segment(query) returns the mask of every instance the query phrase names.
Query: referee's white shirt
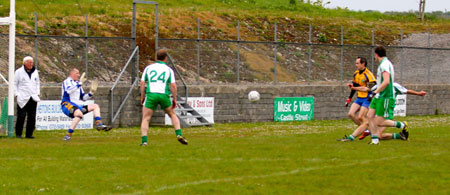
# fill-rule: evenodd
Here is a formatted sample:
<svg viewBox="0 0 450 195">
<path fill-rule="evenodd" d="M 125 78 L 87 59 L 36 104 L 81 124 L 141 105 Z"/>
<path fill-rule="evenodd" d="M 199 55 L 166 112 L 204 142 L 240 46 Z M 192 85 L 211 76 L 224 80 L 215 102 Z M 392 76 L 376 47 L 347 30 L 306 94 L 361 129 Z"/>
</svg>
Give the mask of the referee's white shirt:
<svg viewBox="0 0 450 195">
<path fill-rule="evenodd" d="M 17 98 L 17 102 L 20 108 L 23 108 L 31 97 L 34 101 L 39 102 L 40 100 L 40 84 L 39 75 L 37 70 L 36 68 L 32 74 L 31 75 L 31 79 L 30 77 L 27 73 L 24 66 L 21 67 L 15 71 L 15 78 L 14 82 L 15 90 L 15 95 Z"/>
</svg>

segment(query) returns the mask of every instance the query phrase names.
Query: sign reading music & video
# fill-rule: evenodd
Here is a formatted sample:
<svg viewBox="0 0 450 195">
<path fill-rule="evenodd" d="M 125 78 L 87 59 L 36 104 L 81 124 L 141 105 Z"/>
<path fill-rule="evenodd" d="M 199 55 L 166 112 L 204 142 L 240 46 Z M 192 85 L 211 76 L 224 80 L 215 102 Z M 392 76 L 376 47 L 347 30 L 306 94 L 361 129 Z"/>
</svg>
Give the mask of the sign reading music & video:
<svg viewBox="0 0 450 195">
<path fill-rule="evenodd" d="M 72 119 L 68 117 L 62 112 L 61 107 L 61 103 L 60 99 L 55 101 L 42 101 L 38 102 L 36 116 L 36 130 L 48 130 L 63 129 L 65 130 L 69 128 L 72 122 Z M 93 129 L 93 112 L 88 112 L 83 118 L 77 125 L 76 129 Z M 93 100 L 89 100 L 84 102 L 85 105 L 93 104 L 94 102 Z"/>
<path fill-rule="evenodd" d="M 314 107 L 314 97 L 283 97 L 279 98 L 274 98 L 274 121 L 305 121 L 313 119 Z"/>
</svg>

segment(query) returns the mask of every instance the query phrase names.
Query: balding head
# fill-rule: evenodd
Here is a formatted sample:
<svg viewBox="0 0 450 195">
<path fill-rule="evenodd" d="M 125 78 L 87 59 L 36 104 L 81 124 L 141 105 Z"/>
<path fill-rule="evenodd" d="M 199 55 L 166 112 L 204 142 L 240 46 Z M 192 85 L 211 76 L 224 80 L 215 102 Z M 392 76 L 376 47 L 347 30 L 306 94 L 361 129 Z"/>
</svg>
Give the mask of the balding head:
<svg viewBox="0 0 450 195">
<path fill-rule="evenodd" d="M 69 77 L 76 81 L 78 81 L 79 77 L 80 77 L 79 70 L 76 68 L 71 68 L 69 72 Z"/>
</svg>

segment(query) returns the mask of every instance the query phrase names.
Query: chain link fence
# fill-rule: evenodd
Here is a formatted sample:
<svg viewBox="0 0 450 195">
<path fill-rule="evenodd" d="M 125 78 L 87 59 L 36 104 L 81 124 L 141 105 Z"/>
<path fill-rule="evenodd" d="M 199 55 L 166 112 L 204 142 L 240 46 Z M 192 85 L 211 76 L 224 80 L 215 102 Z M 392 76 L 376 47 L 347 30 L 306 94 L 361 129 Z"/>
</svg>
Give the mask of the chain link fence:
<svg viewBox="0 0 450 195">
<path fill-rule="evenodd" d="M 42 35 L 37 33 L 43 30 L 38 28 L 39 20 L 31 21 L 22 21 L 24 22 L 34 24 L 35 28 L 34 31 L 25 29 L 25 34 L 16 34 L 16 59 L 15 68 L 17 69 L 23 65 L 22 60 L 25 56 L 33 56 L 35 65 L 39 71 L 42 85 L 52 85 L 60 84 L 68 75 L 70 68 L 77 68 L 82 72 L 86 72 L 87 76 L 90 80 L 95 79 L 101 82 L 114 82 L 127 61 L 132 51 L 131 45 L 133 39 L 130 37 L 103 37 L 89 36 L 89 27 L 88 18 L 86 15 L 86 26 L 78 26 L 70 30 L 79 31 L 84 30 L 85 37 L 76 36 Z M 9 38 L 6 33 L 0 34 L 0 72 L 8 81 L 8 44 Z M 131 78 L 132 66 L 130 66 L 121 79 L 122 82 L 131 82 Z M 8 26 L 3 26 L 1 32 L 7 32 Z M 1 79 L 0 84 L 6 84 Z"/>
<path fill-rule="evenodd" d="M 248 23 L 232 22 L 218 26 L 209 22 L 197 20 L 197 26 L 184 26 L 174 30 L 180 34 L 172 33 L 170 37 L 156 37 L 160 48 L 168 48 L 176 64 L 188 84 L 237 84 L 244 83 L 279 84 L 295 84 L 314 85 L 344 83 L 350 81 L 356 68 L 354 64 L 357 57 L 364 57 L 368 59 L 367 67 L 376 74 L 377 64 L 374 60 L 373 48 L 381 41 L 375 34 L 384 29 L 374 29 L 370 32 L 360 32 L 360 36 L 368 45 L 349 45 L 344 38 L 353 34 L 338 26 L 332 28 L 340 28 L 340 33 L 334 34 L 327 32 L 325 28 L 303 24 L 291 25 L 265 24 L 261 26 L 252 26 Z M 70 68 L 75 67 L 88 74 L 89 79 L 95 79 L 105 82 L 114 82 L 132 52 L 133 37 L 100 37 L 90 36 L 88 16 L 84 25 L 73 26 L 72 29 L 86 36 L 59 36 L 41 35 L 43 30 L 38 28 L 39 20 L 31 18 L 23 22 L 35 25 L 35 29 L 27 29 L 16 37 L 16 68 L 20 67 L 24 56 L 33 56 L 41 75 L 42 84 L 57 84 L 66 78 Z M 450 35 L 431 35 L 427 33 L 419 33 L 408 36 L 392 34 L 399 41 L 396 45 L 386 46 L 389 59 L 395 64 L 395 80 L 404 84 L 446 84 L 450 83 L 446 78 L 450 73 Z M 8 58 L 8 36 L 0 33 L 0 73 L 7 78 Z M 236 35 L 227 40 L 219 40 L 219 37 L 225 37 L 222 28 L 231 27 Z M 138 68 L 130 65 L 124 76 L 120 78 L 122 82 L 131 82 L 132 68 Z M 145 55 L 142 59 L 141 69 L 149 62 Z M 170 27 L 161 25 L 160 30 L 164 32 Z M 300 30 L 305 36 L 295 36 Z M 207 29 L 216 29 L 217 35 Z M 150 32 L 145 31 L 146 36 L 151 38 Z M 291 39 L 296 42 L 286 42 Z M 152 56 L 147 52 L 146 56 Z"/>
<path fill-rule="evenodd" d="M 246 83 L 297 84 L 314 85 L 344 83 L 350 81 L 356 68 L 355 61 L 357 57 L 365 57 L 368 61 L 367 67 L 375 74 L 378 65 L 374 58 L 373 50 L 381 40 L 375 35 L 379 32 L 376 28 L 369 32 L 360 33 L 371 45 L 353 45 L 345 44 L 346 31 L 341 26 L 341 33 L 327 38 L 331 44 L 323 44 L 320 29 L 316 27 L 300 25 L 296 26 L 285 26 L 271 25 L 272 30 L 265 30 L 261 37 L 257 37 L 246 35 L 241 37 L 240 23 L 227 25 L 236 25 L 236 40 L 204 39 L 205 35 L 198 19 L 198 27 L 183 27 L 195 32 L 187 33 L 193 38 L 196 33 L 198 38 L 184 39 L 186 38 L 159 37 L 159 48 L 169 48 L 178 67 L 182 69 L 188 83 L 193 84 L 223 83 L 234 84 Z M 427 33 L 416 33 L 407 37 L 402 34 L 392 36 L 399 40 L 397 44 L 386 46 L 388 58 L 393 62 L 395 71 L 395 81 L 405 84 L 449 84 L 450 82 L 446 77 L 450 72 L 450 35 L 431 35 Z M 305 28 L 310 30 L 305 32 L 307 39 L 295 37 L 289 37 L 291 31 Z M 247 25 L 245 31 L 258 31 L 257 28 Z M 253 41 L 255 40 L 268 40 L 268 33 L 272 33 L 273 41 Z M 300 42 L 285 42 L 286 39 L 294 40 Z M 207 28 L 214 28 L 208 24 Z"/>
</svg>

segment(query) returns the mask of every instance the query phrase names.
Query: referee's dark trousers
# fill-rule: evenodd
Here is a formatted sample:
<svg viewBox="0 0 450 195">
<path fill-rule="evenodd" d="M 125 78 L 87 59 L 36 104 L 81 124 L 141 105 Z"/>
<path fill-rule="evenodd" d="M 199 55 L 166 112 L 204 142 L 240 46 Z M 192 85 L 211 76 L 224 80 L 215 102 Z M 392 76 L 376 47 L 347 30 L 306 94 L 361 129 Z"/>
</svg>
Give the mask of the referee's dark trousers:
<svg viewBox="0 0 450 195">
<path fill-rule="evenodd" d="M 19 105 L 17 105 L 17 119 L 15 129 L 16 137 L 20 137 L 22 136 L 23 128 L 26 116 L 28 115 L 26 129 L 26 138 L 33 138 L 33 133 L 35 128 L 36 120 L 36 114 L 37 102 L 35 102 L 30 96 L 30 98 L 24 107 L 22 108 L 21 109 Z"/>
</svg>

